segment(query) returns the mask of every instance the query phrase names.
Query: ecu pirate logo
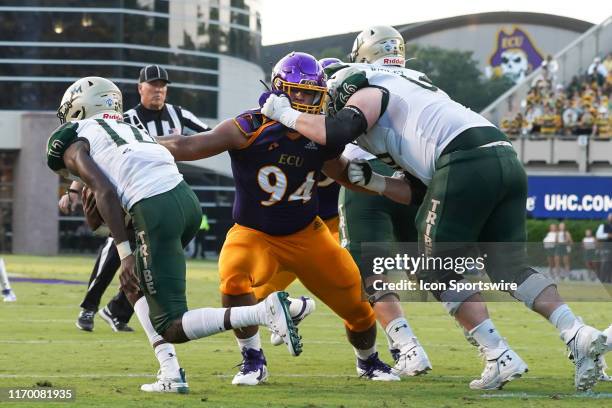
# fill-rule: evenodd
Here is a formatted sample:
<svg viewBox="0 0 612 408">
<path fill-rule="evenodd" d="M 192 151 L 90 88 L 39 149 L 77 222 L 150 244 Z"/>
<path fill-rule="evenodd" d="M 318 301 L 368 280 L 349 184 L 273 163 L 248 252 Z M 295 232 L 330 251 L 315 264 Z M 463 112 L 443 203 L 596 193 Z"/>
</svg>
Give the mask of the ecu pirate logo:
<svg viewBox="0 0 612 408">
<path fill-rule="evenodd" d="M 526 31 L 520 28 L 515 26 L 510 33 L 506 32 L 503 28 L 498 32 L 495 44 L 495 48 L 490 57 L 486 69 L 486 73 L 488 77 L 495 76 L 495 77 L 506 76 L 516 83 L 521 81 L 532 71 L 540 66 L 543 61 L 542 55 Z"/>
</svg>

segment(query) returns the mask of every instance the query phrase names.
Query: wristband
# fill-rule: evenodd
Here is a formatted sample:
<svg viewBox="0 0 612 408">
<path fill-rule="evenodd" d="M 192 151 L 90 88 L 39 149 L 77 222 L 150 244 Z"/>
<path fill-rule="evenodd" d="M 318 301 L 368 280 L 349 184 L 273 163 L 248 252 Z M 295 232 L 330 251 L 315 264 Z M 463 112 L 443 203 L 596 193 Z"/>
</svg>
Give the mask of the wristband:
<svg viewBox="0 0 612 408">
<path fill-rule="evenodd" d="M 126 258 L 131 255 L 132 255 L 132 252 L 129 241 L 124 241 L 122 242 L 116 245 L 116 247 L 121 261 L 122 260 Z"/>
<path fill-rule="evenodd" d="M 374 172 L 372 174 L 371 180 L 364 187 L 369 190 L 373 191 L 379 194 L 379 195 L 383 195 L 384 192 L 386 188 L 386 181 L 385 176 L 383 176 Z"/>
</svg>

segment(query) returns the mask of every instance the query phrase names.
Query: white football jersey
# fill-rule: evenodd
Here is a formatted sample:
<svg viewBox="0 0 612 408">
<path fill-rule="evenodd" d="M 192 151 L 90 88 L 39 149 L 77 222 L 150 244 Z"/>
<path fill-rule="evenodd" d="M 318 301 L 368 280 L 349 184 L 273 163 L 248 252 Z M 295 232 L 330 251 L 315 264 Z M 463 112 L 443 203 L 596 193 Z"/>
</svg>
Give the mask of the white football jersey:
<svg viewBox="0 0 612 408">
<path fill-rule="evenodd" d="M 78 137 L 86 139 L 89 143 L 90 155 L 94 161 L 115 187 L 123 207 L 128 210 L 135 204 L 144 199 L 169 191 L 179 184 L 184 179 L 178 170 L 173 157 L 167 149 L 156 143 L 154 139 L 145 132 L 132 125 L 121 121 L 104 119 L 86 119 L 75 122 L 79 125 L 76 129 Z"/>
<path fill-rule="evenodd" d="M 350 143 L 345 146 L 344 152 L 343 150 L 342 156 L 346 157 L 349 160 L 369 160 L 376 159 L 376 156 L 372 155 L 355 144 Z"/>
<path fill-rule="evenodd" d="M 366 72 L 369 85 L 382 87 L 389 91 L 389 100 L 385 111 L 373 128 L 356 140 L 357 144 L 365 150 L 373 154 L 392 167 L 408 171 L 420 179 L 424 184 L 429 185 L 435 170 L 435 163 L 446 146 L 458 135 L 469 128 L 495 126 L 483 117 L 451 99 L 446 93 L 429 83 L 427 77 L 421 72 L 399 67 L 383 66 L 376 66 L 365 64 L 350 64 Z"/>
</svg>

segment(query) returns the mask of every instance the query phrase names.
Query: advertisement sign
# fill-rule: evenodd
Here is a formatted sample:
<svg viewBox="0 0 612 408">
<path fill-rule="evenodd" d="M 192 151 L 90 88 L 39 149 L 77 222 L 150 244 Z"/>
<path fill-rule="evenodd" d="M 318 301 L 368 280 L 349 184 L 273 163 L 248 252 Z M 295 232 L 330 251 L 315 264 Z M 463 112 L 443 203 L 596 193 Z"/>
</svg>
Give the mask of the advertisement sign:
<svg viewBox="0 0 612 408">
<path fill-rule="evenodd" d="M 612 176 L 607 177 L 587 176 L 583 177 L 577 176 L 528 176 L 528 191 L 527 208 L 528 214 L 536 218 L 591 219 L 604 219 L 612 210 Z"/>
</svg>

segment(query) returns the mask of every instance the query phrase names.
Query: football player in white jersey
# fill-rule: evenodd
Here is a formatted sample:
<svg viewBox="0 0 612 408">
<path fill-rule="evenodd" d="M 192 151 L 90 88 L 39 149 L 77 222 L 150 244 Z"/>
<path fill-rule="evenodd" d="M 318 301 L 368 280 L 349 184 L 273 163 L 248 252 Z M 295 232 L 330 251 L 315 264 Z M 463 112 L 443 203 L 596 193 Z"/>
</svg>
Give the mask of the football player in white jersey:
<svg viewBox="0 0 612 408">
<path fill-rule="evenodd" d="M 2 290 L 1 294 L 4 302 L 15 302 L 17 299 L 15 294 L 11 287 L 9 282 L 4 260 L 3 258 L 0 258 L 0 287 Z"/>
<path fill-rule="evenodd" d="M 416 242 L 418 236 L 414 223 L 418 205 L 413 202 L 409 205 L 402 205 L 382 196 L 365 194 L 342 188 L 340 195 L 339 206 L 341 221 L 340 233 L 342 245 L 348 249 L 359 267 L 364 287 L 377 318 L 387 337 L 390 352 L 395 362 L 394 371 L 400 376 L 413 376 L 425 374 L 432 366 L 427 354 L 419 342 L 398 300 L 400 294 L 387 290 L 377 290 L 373 288 L 380 280 L 382 275 L 374 274 L 371 267 L 363 263 L 362 244 L 368 242 Z M 389 26 L 374 26 L 360 33 L 355 40 L 355 45 L 359 44 L 362 57 L 365 62 L 377 65 L 396 67 L 405 67 L 405 47 L 403 38 L 397 30 Z M 364 160 L 379 173 L 389 176 L 393 175 L 394 170 L 387 166 L 384 161 L 369 153 L 354 144 L 348 144 L 342 155 L 350 160 Z M 412 184 L 418 183 L 425 189 L 418 181 L 414 180 Z"/>
<path fill-rule="evenodd" d="M 72 84 L 64 94 L 58 113 L 62 125 L 52 133 L 47 146 L 47 163 L 51 170 L 70 179 L 79 178 L 92 192 L 101 218 L 110 230 L 121 259 L 121 286 L 132 304 L 161 365 L 157 383 L 142 385 L 141 390 L 152 392 L 189 392 L 184 370 L 179 367 L 173 343 L 183 343 L 227 330 L 256 325 L 266 325 L 282 337 L 292 355 L 297 355 L 302 351 L 299 337 L 288 310 L 287 293 L 274 292 L 258 305 L 244 307 L 187 309 L 185 290 L 185 263 L 183 248 L 197 232 L 201 219 L 201 208 L 196 196 L 183 180 L 170 153 L 145 132 L 134 126 L 123 122 L 121 92 L 111 81 L 98 77 L 85 77 Z M 131 216 L 136 232 L 138 244 L 134 255 L 130 247 L 124 222 L 124 210 Z"/>
<path fill-rule="evenodd" d="M 388 164 L 412 174 L 429 187 L 417 217 L 418 238 L 426 256 L 466 256 L 466 243 L 503 243 L 503 250 L 480 244 L 481 250 L 487 251 L 486 271 L 493 282 L 513 282 L 517 289 L 509 289 L 510 294 L 547 319 L 555 326 L 574 357 L 575 370 L 574 383 L 577 390 L 588 390 L 595 384 L 601 372 L 600 355 L 606 351 L 606 336 L 600 331 L 583 323 L 560 297 L 554 282 L 527 266 L 522 244 L 526 239 L 525 226 L 526 174 L 506 136 L 486 119 L 452 100 L 448 95 L 432 84 L 424 74 L 413 70 L 358 63 L 344 66 L 336 65 L 329 72 L 328 89 L 330 100 L 326 117 L 295 111 L 285 96 L 271 95 L 261 109 L 265 115 L 284 124 L 319 144 L 342 145 L 354 141 L 365 150 L 386 160 Z M 420 278 L 425 284 L 442 283 L 433 294 L 478 343 L 487 361 L 481 377 L 472 381 L 469 386 L 474 389 L 501 389 L 503 385 L 527 372 L 527 365 L 509 346 L 498 332 L 490 318 L 482 296 L 478 290 L 452 290 L 453 282 L 465 282 L 464 277 L 453 270 L 435 269 L 420 272 Z M 348 170 L 353 182 L 359 182 L 371 191 L 380 192 L 386 183 L 365 163 L 353 162 Z M 361 62 L 360 43 L 356 42 L 352 56 L 353 61 Z"/>
</svg>

